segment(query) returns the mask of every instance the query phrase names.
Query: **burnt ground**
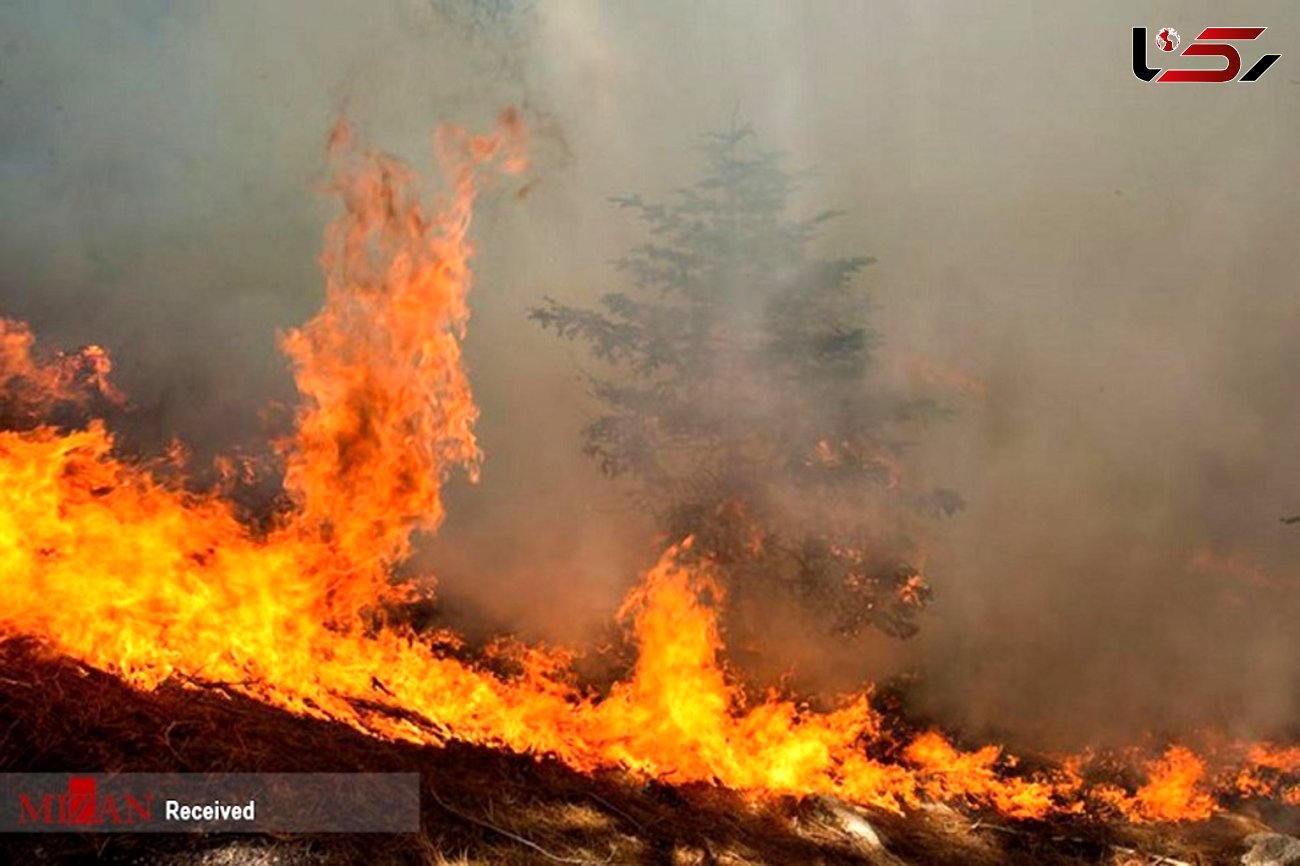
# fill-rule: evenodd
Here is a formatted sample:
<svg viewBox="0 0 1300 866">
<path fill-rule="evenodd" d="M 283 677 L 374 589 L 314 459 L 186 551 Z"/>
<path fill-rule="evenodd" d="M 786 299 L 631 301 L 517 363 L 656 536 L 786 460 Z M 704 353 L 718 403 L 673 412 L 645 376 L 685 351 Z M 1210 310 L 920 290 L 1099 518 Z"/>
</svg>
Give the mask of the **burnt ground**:
<svg viewBox="0 0 1300 866">
<path fill-rule="evenodd" d="M 904 816 L 861 811 L 828 800 L 751 802 L 733 793 L 706 786 L 673 787 L 641 783 L 622 774 L 581 775 L 553 762 L 472 746 L 421 747 L 372 739 L 340 724 L 301 718 L 219 689 L 165 685 L 152 694 L 139 693 L 109 675 L 43 653 L 29 641 L 0 642 L 0 772 L 276 772 L 419 771 L 422 781 L 422 829 L 414 836 L 328 835 L 274 837 L 254 835 L 54 834 L 0 837 L 0 860 L 11 863 L 218 864 L 596 864 L 972 864 L 1239 864 L 1247 836 L 1273 826 L 1294 833 L 1299 817 L 1293 811 L 1264 814 L 1247 806 L 1200 824 L 1135 827 L 1081 818 L 1019 823 L 938 806 Z M 862 836 L 863 819 L 879 837 L 879 845 Z"/>
</svg>

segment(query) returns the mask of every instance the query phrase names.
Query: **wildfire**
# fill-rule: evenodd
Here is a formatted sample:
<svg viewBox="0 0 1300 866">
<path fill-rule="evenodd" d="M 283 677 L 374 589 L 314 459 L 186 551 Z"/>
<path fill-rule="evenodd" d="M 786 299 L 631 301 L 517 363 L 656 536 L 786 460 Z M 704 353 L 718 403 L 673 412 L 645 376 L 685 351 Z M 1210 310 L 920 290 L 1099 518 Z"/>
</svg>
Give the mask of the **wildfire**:
<svg viewBox="0 0 1300 866">
<path fill-rule="evenodd" d="M 35 338 L 26 323 L 0 317 L 0 407 L 0 422 L 9 427 L 21 426 L 44 418 L 61 403 L 84 407 L 95 392 L 113 403 L 124 403 L 124 398 L 108 381 L 113 366 L 108 355 L 100 346 L 90 345 L 73 354 L 55 353 L 48 362 L 38 358 L 35 352 Z"/>
<path fill-rule="evenodd" d="M 0 434 L 0 626 L 148 690 L 169 679 L 195 685 L 217 683 L 299 714 L 340 720 L 372 735 L 435 744 L 455 739 L 555 757 L 578 770 L 617 769 L 674 783 L 716 783 L 760 795 L 832 794 L 897 812 L 929 800 L 956 801 L 1023 819 L 1107 807 L 1136 820 L 1201 819 L 1211 814 L 1221 796 L 1291 796 L 1300 764 L 1295 748 L 1252 746 L 1234 774 L 1213 790 L 1203 759 L 1177 746 L 1150 767 L 1148 780 L 1133 793 L 1112 785 L 1085 786 L 1075 762 L 1027 774 L 996 745 L 965 752 L 933 730 L 901 743 L 890 742 L 867 692 L 848 697 L 837 711 L 817 712 L 777 696 L 750 703 L 722 663 L 716 610 L 723 593 L 705 564 L 684 565 L 678 554 L 689 540 L 666 551 L 621 609 L 640 652 L 631 676 L 599 696 L 578 685 L 564 654 L 542 649 L 520 650 L 521 674 L 504 678 L 455 660 L 432 641 L 381 618 L 385 607 L 410 595 L 411 585 L 392 582 L 392 569 L 410 552 L 412 532 L 435 530 L 443 519 L 442 483 L 456 467 L 474 477 L 481 455 L 472 429 L 478 414 L 462 359 L 472 250 L 468 237 L 475 197 L 488 171 L 523 168 L 520 123 L 508 114 L 497 132 L 484 137 L 443 129 L 436 142 L 448 183 L 445 200 L 430 209 L 420 202 L 413 173 L 389 156 L 358 150 L 344 125 L 330 138 L 343 214 L 325 233 L 326 302 L 320 314 L 282 339 L 301 397 L 294 436 L 278 444 L 292 506 L 261 531 L 243 524 L 221 492 L 195 493 L 114 452 L 114 439 L 100 420 L 72 429 L 30 424 L 65 402 L 85 408 L 87 392 L 120 399 L 108 383 L 109 357 L 95 346 L 73 355 L 38 356 L 26 325 L 0 319 L 0 417 L 11 427 Z"/>
<path fill-rule="evenodd" d="M 1300 781 L 1295 781 L 1300 774 L 1300 746 L 1282 746 L 1264 743 L 1246 745 L 1246 761 L 1231 783 L 1241 795 L 1251 797 L 1265 797 L 1278 796 L 1288 805 L 1300 806 Z"/>
<path fill-rule="evenodd" d="M 1148 781 L 1131 796 L 1115 786 L 1099 786 L 1095 793 L 1099 800 L 1111 804 L 1131 820 L 1150 821 L 1202 820 L 1211 816 L 1216 806 L 1215 800 L 1202 786 L 1207 771 L 1204 762 L 1189 749 L 1173 745 L 1162 757 L 1148 764 Z"/>
</svg>

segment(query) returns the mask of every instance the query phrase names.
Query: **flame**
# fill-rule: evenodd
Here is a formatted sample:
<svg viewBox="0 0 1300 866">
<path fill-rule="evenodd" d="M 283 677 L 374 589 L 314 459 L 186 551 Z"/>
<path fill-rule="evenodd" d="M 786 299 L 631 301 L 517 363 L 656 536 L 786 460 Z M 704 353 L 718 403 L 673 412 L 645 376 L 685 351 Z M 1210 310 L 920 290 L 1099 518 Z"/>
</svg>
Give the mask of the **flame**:
<svg viewBox="0 0 1300 866">
<path fill-rule="evenodd" d="M 480 455 L 472 428 L 478 414 L 462 362 L 461 345 L 468 317 L 466 298 L 470 285 L 468 233 L 480 164 L 492 162 L 506 144 L 503 136 L 472 138 L 444 129 L 436 142 L 451 182 L 451 198 L 441 212 L 426 213 L 415 192 L 413 175 L 401 162 L 379 153 L 356 154 L 349 129 L 341 124 L 331 136 L 331 151 L 342 164 L 332 188 L 343 202 L 347 213 L 327 230 L 323 264 L 327 282 L 325 307 L 313 320 L 283 336 L 282 348 L 292 361 L 301 401 L 295 438 L 281 446 L 286 458 L 285 487 L 298 506 L 288 530 L 307 537 L 327 539 L 338 558 L 324 577 L 334 615 L 345 619 L 386 593 L 388 569 L 409 552 L 412 529 L 434 530 L 444 518 L 441 486 L 448 469 L 460 465 L 476 478 Z"/>
<path fill-rule="evenodd" d="M 1015 761 L 1004 758 L 1001 747 L 990 745 L 973 752 L 961 753 L 938 732 L 930 731 L 917 737 L 904 750 L 905 758 L 920 768 L 922 789 L 932 798 L 942 800 L 962 799 L 989 804 L 1011 818 L 1041 818 L 1058 811 L 1080 811 L 1081 805 L 1070 796 L 1078 789 L 1077 776 L 1063 769 L 1055 779 L 1028 780 L 1006 777 L 997 767 L 1004 760 L 1012 767 Z"/>
<path fill-rule="evenodd" d="M 1201 820 L 1211 817 L 1217 806 L 1215 798 L 1201 787 L 1206 775 L 1206 767 L 1201 758 L 1183 746 L 1170 746 L 1162 757 L 1147 764 L 1148 781 L 1131 796 L 1112 786 L 1101 786 L 1096 792 L 1097 797 L 1115 807 L 1124 815 L 1134 821 L 1160 821 Z"/>
<path fill-rule="evenodd" d="M 1246 760 L 1231 781 L 1232 786 L 1240 796 L 1257 798 L 1278 797 L 1288 805 L 1300 805 L 1300 783 L 1286 784 L 1287 777 L 1300 777 L 1300 746 L 1284 746 L 1268 743 L 1255 743 L 1246 745 Z"/>
<path fill-rule="evenodd" d="M 73 355 L 39 355 L 26 325 L 0 319 L 0 403 L 17 421 L 0 438 L 0 631 L 37 637 L 48 647 L 148 690 L 166 681 L 224 687 L 300 714 L 339 720 L 371 735 L 432 745 L 455 739 L 557 758 L 580 771 L 615 769 L 672 783 L 719 784 L 760 795 L 830 794 L 896 812 L 931 800 L 956 802 L 1021 819 L 1076 812 L 1095 802 L 1138 821 L 1203 819 L 1217 806 L 1205 763 L 1184 747 L 1171 748 L 1132 794 L 1113 784 L 1084 785 L 1082 757 L 1067 759 L 1058 767 L 1027 773 L 997 745 L 966 752 L 934 730 L 895 743 L 864 690 L 830 711 L 816 711 L 777 695 L 750 702 L 724 664 L 717 614 L 724 595 L 708 564 L 682 555 L 690 540 L 667 549 L 619 611 L 638 644 L 638 659 L 629 677 L 600 696 L 580 686 L 565 654 L 542 648 L 506 647 L 520 673 L 506 678 L 450 657 L 446 638 L 420 635 L 382 618 L 385 607 L 412 595 L 412 583 L 392 583 L 392 570 L 411 550 L 413 532 L 436 530 L 444 516 L 442 484 L 457 467 L 474 478 L 481 456 L 473 430 L 477 414 L 461 350 L 469 313 L 472 205 L 488 170 L 522 170 L 522 125 L 509 113 L 492 136 L 445 129 L 435 139 L 448 183 L 445 200 L 429 209 L 420 202 L 413 173 L 393 158 L 356 149 L 350 128 L 338 126 L 329 147 L 339 167 L 333 188 L 345 208 L 325 238 L 326 301 L 319 315 L 281 338 L 301 396 L 294 435 L 279 444 L 291 506 L 260 530 L 243 523 L 220 490 L 198 494 L 115 452 L 113 436 L 98 419 L 72 430 L 28 424 L 63 403 L 87 407 L 87 392 L 113 397 L 108 356 L 95 346 Z M 1294 747 L 1257 746 L 1219 788 L 1239 796 L 1296 797 L 1300 759 Z M 236 474 L 236 461 L 216 467 L 227 481 Z"/>
<path fill-rule="evenodd" d="M 38 358 L 35 349 L 35 339 L 30 328 L 23 322 L 0 317 L 0 421 L 6 421 L 8 426 L 16 426 L 46 416 L 60 404 L 85 405 L 96 392 L 111 403 L 122 404 L 125 398 L 108 382 L 113 365 L 106 351 L 92 344 L 74 353 L 56 353 L 48 362 Z"/>
</svg>

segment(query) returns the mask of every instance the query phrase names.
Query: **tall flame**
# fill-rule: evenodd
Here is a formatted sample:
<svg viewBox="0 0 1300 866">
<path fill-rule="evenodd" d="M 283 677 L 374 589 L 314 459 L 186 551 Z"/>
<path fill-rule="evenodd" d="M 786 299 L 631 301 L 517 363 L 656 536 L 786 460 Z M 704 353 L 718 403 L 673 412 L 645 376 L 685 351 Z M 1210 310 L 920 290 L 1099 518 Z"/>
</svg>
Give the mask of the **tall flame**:
<svg viewBox="0 0 1300 866">
<path fill-rule="evenodd" d="M 389 567 L 409 553 L 412 529 L 435 529 L 444 517 L 440 486 L 448 469 L 461 464 L 475 476 L 480 455 L 472 428 L 478 414 L 462 362 L 461 345 L 468 316 L 466 297 L 470 284 L 468 233 L 477 186 L 477 168 L 498 158 L 509 143 L 504 135 L 470 139 L 446 129 L 438 135 L 438 148 L 451 181 L 450 199 L 441 210 L 426 214 L 416 194 L 413 175 L 401 162 L 379 153 L 357 154 L 347 125 L 339 125 L 331 137 L 331 152 L 341 164 L 333 186 L 346 211 L 327 231 L 323 264 L 327 281 L 325 307 L 313 320 L 285 335 L 281 345 L 293 363 L 301 398 L 296 437 L 283 445 L 286 461 L 285 486 L 299 507 L 292 515 L 292 530 L 327 541 L 337 555 L 326 581 L 332 613 L 345 619 L 385 590 Z"/>
<path fill-rule="evenodd" d="M 99 420 L 70 431 L 25 423 L 91 388 L 110 396 L 108 357 L 99 348 L 41 360 L 25 325 L 0 319 L 0 418 L 19 418 L 0 439 L 0 631 L 37 637 L 51 649 L 116 674 L 142 690 L 172 679 L 197 686 L 217 683 L 296 713 L 342 721 L 373 735 L 430 744 L 456 739 L 556 757 L 582 772 L 612 767 L 674 783 L 715 783 L 758 794 L 832 794 L 897 812 L 929 800 L 957 801 L 1024 819 L 1097 807 L 1141 821 L 1203 818 L 1226 796 L 1293 796 L 1300 764 L 1294 748 L 1259 744 L 1234 747 L 1235 767 L 1213 779 L 1201 758 L 1178 746 L 1148 767 L 1148 779 L 1132 793 L 1112 784 L 1084 784 L 1080 758 L 1030 774 L 995 745 L 967 753 L 933 730 L 899 743 L 887 737 L 866 693 L 850 696 L 837 711 L 816 712 L 777 696 L 750 703 L 723 665 L 716 611 L 722 592 L 706 566 L 681 564 L 680 546 L 668 549 L 619 612 L 631 625 L 640 654 L 630 677 L 599 696 L 579 687 L 562 654 L 536 648 L 521 653 L 522 674 L 504 678 L 460 662 L 404 627 L 380 622 L 374 614 L 411 590 L 390 580 L 393 567 L 410 552 L 412 532 L 436 529 L 443 518 L 442 483 L 456 466 L 475 474 L 480 456 L 472 428 L 477 414 L 462 358 L 472 251 L 468 238 L 474 201 L 485 170 L 522 168 L 519 120 L 509 113 L 493 136 L 443 129 L 436 141 L 448 183 L 445 201 L 431 210 L 420 204 L 413 173 L 389 156 L 356 150 L 350 130 L 340 125 L 330 143 L 339 168 L 333 188 L 345 207 L 325 239 L 326 302 L 318 316 L 282 337 L 302 399 L 294 436 L 280 444 L 291 507 L 263 532 L 243 524 L 220 493 L 195 494 L 114 453 L 114 438 Z"/>
</svg>

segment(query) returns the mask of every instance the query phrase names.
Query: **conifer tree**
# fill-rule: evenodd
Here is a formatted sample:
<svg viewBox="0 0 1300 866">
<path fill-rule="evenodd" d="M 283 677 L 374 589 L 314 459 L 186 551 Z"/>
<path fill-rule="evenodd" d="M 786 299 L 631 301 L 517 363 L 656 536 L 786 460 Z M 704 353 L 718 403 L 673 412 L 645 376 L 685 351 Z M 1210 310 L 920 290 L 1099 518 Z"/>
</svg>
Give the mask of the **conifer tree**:
<svg viewBox="0 0 1300 866">
<path fill-rule="evenodd" d="M 706 557 L 725 575 L 734 604 L 772 612 L 771 600 L 794 601 L 809 621 L 848 635 L 872 625 L 898 637 L 911 635 L 930 591 L 919 573 L 901 514 L 950 514 L 961 506 L 959 496 L 947 490 L 914 491 L 901 469 L 908 431 L 940 407 L 885 392 L 871 384 L 872 361 L 879 340 L 869 321 L 871 309 L 861 277 L 869 257 L 817 259 L 808 247 L 833 210 L 798 221 L 786 216 L 799 179 L 785 169 L 781 155 L 757 148 L 750 128 L 708 136 L 703 177 L 665 203 L 650 203 L 635 195 L 612 200 L 642 221 L 648 237 L 615 262 L 626 289 L 604 295 L 595 308 L 566 305 L 549 298 L 529 316 L 561 337 L 584 344 L 601 368 L 588 379 L 603 412 L 584 429 L 584 449 L 608 475 L 628 478 L 639 505 L 651 511 L 670 538 L 694 537 L 692 555 Z"/>
</svg>

